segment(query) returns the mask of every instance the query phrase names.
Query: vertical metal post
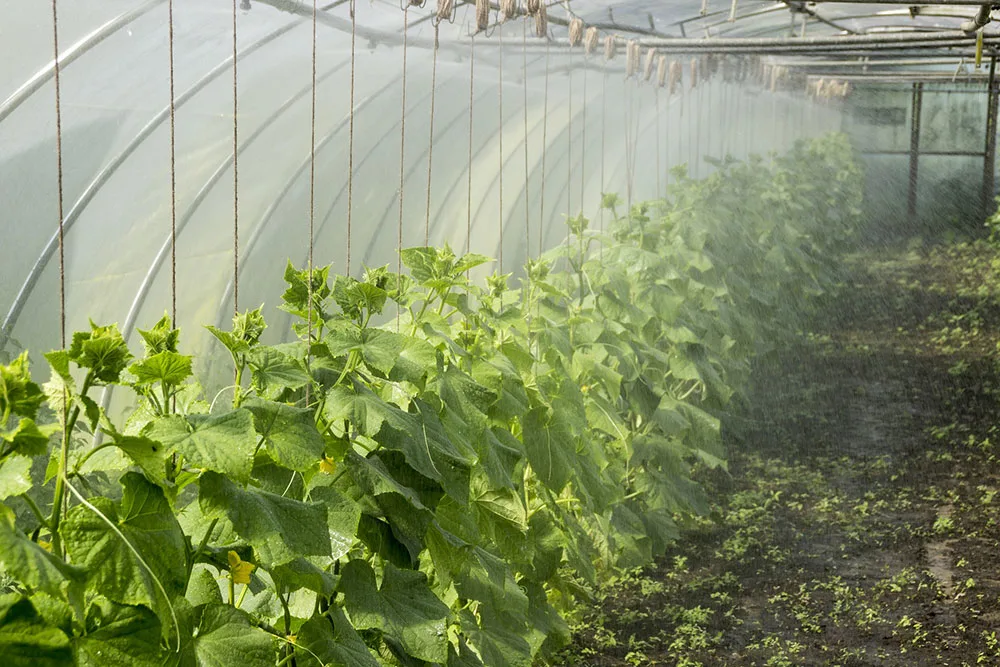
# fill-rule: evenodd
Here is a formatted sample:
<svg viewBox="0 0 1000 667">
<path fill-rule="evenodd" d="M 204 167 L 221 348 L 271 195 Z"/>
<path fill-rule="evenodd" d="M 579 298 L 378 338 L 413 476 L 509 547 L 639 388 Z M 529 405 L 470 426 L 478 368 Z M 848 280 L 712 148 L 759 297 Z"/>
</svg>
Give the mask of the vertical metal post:
<svg viewBox="0 0 1000 667">
<path fill-rule="evenodd" d="M 923 83 L 914 83 L 912 97 L 909 183 L 908 204 L 908 218 L 910 222 L 915 222 L 917 214 L 917 191 L 919 168 L 919 157 Z"/>
<path fill-rule="evenodd" d="M 998 107 L 998 97 L 996 85 L 996 73 L 997 57 L 993 56 L 990 63 L 989 80 L 987 93 L 988 98 L 982 191 L 982 198 L 983 218 L 989 217 L 993 212 L 993 200 L 995 184 L 995 172 L 997 133 Z"/>
</svg>

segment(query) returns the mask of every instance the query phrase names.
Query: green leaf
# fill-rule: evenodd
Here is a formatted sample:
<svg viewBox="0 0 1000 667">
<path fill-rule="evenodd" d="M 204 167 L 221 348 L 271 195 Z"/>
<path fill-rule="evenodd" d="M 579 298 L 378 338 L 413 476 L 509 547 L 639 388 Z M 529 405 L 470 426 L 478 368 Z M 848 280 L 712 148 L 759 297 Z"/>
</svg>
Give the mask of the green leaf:
<svg viewBox="0 0 1000 667">
<path fill-rule="evenodd" d="M 333 560 L 339 559 L 346 555 L 356 542 L 356 536 L 361 513 L 361 508 L 357 503 L 341 494 L 331 486 L 315 486 L 310 491 L 310 499 L 323 504 L 327 510 L 327 526 L 329 530 L 332 550 L 330 556 Z"/>
<path fill-rule="evenodd" d="M 352 352 L 359 354 L 367 366 L 385 376 L 393 369 L 406 343 L 406 337 L 396 333 L 372 328 L 360 328 L 350 322 L 331 323 L 331 329 L 324 341 L 333 357 L 345 356 Z"/>
<path fill-rule="evenodd" d="M 170 449 L 158 441 L 142 436 L 132 436 L 116 434 L 111 436 L 116 446 L 124 452 L 135 464 L 141 468 L 148 478 L 156 484 L 163 485 L 166 481 L 166 472 L 167 462 L 170 456 Z"/>
<path fill-rule="evenodd" d="M 74 664 L 70 641 L 64 632 L 47 624 L 40 616 L 30 601 L 12 594 L 0 596 L 0 653 L 4 667 L 70 667 Z"/>
<path fill-rule="evenodd" d="M 474 380 L 490 390 L 498 399 L 492 409 L 498 418 L 508 420 L 521 416 L 528 411 L 530 407 L 528 397 L 522 380 L 516 368 L 510 360 L 500 354 L 488 362 L 477 360 L 473 363 L 472 376 Z"/>
<path fill-rule="evenodd" d="M 198 621 L 191 646 L 194 657 L 193 664 L 197 667 L 273 667 L 277 659 L 277 640 L 257 627 L 247 614 L 228 605 L 210 604 L 195 610 Z"/>
<path fill-rule="evenodd" d="M 156 419 L 143 429 L 142 435 L 159 442 L 169 451 L 175 450 L 183 455 L 188 463 L 194 466 L 228 475 L 244 484 L 248 482 L 252 468 L 252 458 L 257 445 L 258 437 L 254 429 L 252 414 L 243 408 L 231 412 L 213 415 L 190 415 L 186 416 L 172 415 Z"/>
<path fill-rule="evenodd" d="M 161 649 L 160 642 L 162 632 L 160 622 L 156 615 L 143 607 L 123 606 L 99 598 L 88 611 L 86 634 L 73 639 L 77 664 L 81 667 L 161 667 L 167 660 L 167 654 Z"/>
<path fill-rule="evenodd" d="M 13 430 L 5 432 L 0 431 L 0 441 L 9 443 L 8 450 L 27 456 L 38 456 L 47 453 L 49 440 L 52 435 L 60 430 L 59 424 L 48 424 L 39 426 L 30 418 L 24 417 Z"/>
<path fill-rule="evenodd" d="M 172 386 L 179 385 L 192 375 L 192 357 L 165 350 L 152 355 L 129 367 L 129 371 L 137 377 L 137 384 L 142 385 L 151 384 L 157 382 Z"/>
<path fill-rule="evenodd" d="M 0 500 L 19 495 L 30 490 L 33 485 L 30 475 L 32 464 L 32 459 L 26 457 L 14 455 L 7 458 L 0 462 Z"/>
<path fill-rule="evenodd" d="M 305 317 L 309 309 L 310 288 L 312 293 L 314 316 L 322 317 L 321 306 L 323 302 L 331 293 L 328 280 L 331 267 L 313 267 L 311 275 L 308 269 L 298 270 L 290 262 L 286 265 L 284 279 L 289 285 L 282 297 L 283 303 L 282 308 L 288 311 Z"/>
<path fill-rule="evenodd" d="M 362 320 L 362 313 L 366 311 L 370 315 L 377 315 L 381 313 L 389 295 L 385 288 L 388 286 L 389 276 L 388 271 L 383 267 L 379 269 L 368 269 L 363 283 L 349 276 L 337 276 L 334 283 L 333 292 L 333 298 L 340 307 L 345 315 L 352 319 Z"/>
<path fill-rule="evenodd" d="M 250 350 L 250 345 L 245 341 L 240 338 L 233 333 L 222 330 L 210 325 L 205 325 L 205 328 L 222 343 L 224 347 L 234 355 L 246 353 Z"/>
<path fill-rule="evenodd" d="M 36 417 L 38 409 L 45 400 L 45 396 L 40 387 L 31 381 L 28 354 L 27 350 L 16 358 L 8 365 L 0 365 L 0 419 L 5 415 L 12 414 L 32 419 Z M 4 422 L 0 421 L 0 428 L 5 426 Z"/>
<path fill-rule="evenodd" d="M 305 558 L 298 558 L 290 562 L 274 568 L 269 572 L 281 588 L 292 591 L 304 588 L 318 593 L 325 598 L 329 598 L 336 594 L 337 578 Z"/>
<path fill-rule="evenodd" d="M 435 347 L 422 338 L 406 337 L 402 347 L 389 374 L 390 379 L 396 381 L 406 381 L 418 385 L 422 385 L 431 369 L 436 367 L 438 351 Z"/>
<path fill-rule="evenodd" d="M 329 556 L 331 552 L 330 534 L 325 528 L 327 524 L 326 508 L 320 503 L 307 503 L 251 488 L 245 490 L 222 475 L 207 471 L 201 476 L 199 500 L 202 510 L 207 516 L 226 515 L 239 535 L 253 546 L 263 566 L 268 568 L 290 562 L 300 556 Z"/>
<path fill-rule="evenodd" d="M 253 398 L 244 402 L 243 406 L 253 414 L 256 431 L 263 437 L 268 453 L 277 463 L 289 469 L 302 472 L 318 464 L 323 455 L 325 444 L 323 437 L 318 431 L 313 416 L 313 411 L 307 408 L 297 408 L 281 403 Z"/>
<path fill-rule="evenodd" d="M 325 416 L 332 423 L 347 418 L 361 434 L 373 439 L 388 449 L 402 452 L 410 466 L 425 477 L 442 483 L 447 491 L 461 498 L 467 496 L 468 470 L 473 460 L 471 456 L 459 450 L 449 438 L 431 409 L 420 401 L 414 402 L 419 414 L 405 412 L 393 404 L 387 402 L 359 383 L 353 390 L 342 386 L 335 387 L 326 395 Z"/>
<path fill-rule="evenodd" d="M 314 617 L 305 623 L 298 632 L 297 640 L 296 663 L 301 667 L 379 667 L 379 663 L 341 610 L 335 606 L 324 615 Z M 322 661 L 317 663 L 316 656 Z"/>
<path fill-rule="evenodd" d="M 477 382 L 472 377 L 455 367 L 451 366 L 442 373 L 438 373 L 431 384 L 432 389 L 436 390 L 448 408 L 455 412 L 461 419 L 479 432 L 485 429 L 488 425 L 487 414 L 490 408 L 497 400 L 497 394 Z"/>
<path fill-rule="evenodd" d="M 510 622 L 485 608 L 480 615 L 481 620 L 479 623 L 467 608 L 461 611 L 461 625 L 472 646 L 477 649 L 485 665 L 508 667 L 532 667 L 531 648 L 525 638 L 527 631 L 526 627 L 510 628 Z"/>
<path fill-rule="evenodd" d="M 88 506 L 78 505 L 71 508 L 60 528 L 67 549 L 73 561 L 87 571 L 90 589 L 120 604 L 150 606 L 161 619 L 171 619 L 171 612 L 163 593 L 172 599 L 183 594 L 187 581 L 187 547 L 184 535 L 162 490 L 137 473 L 128 472 L 122 478 L 123 493 L 121 503 L 116 505 L 106 498 L 95 498 L 90 502 L 117 528 L 117 532 Z"/>
<path fill-rule="evenodd" d="M 193 606 L 215 603 L 221 604 L 223 600 L 216 571 L 204 563 L 195 563 L 185 596 L 186 600 Z"/>
<path fill-rule="evenodd" d="M 557 418 L 550 419 L 545 408 L 534 408 L 522 420 L 523 439 L 528 460 L 540 480 L 555 493 L 561 492 L 569 480 L 574 466 L 574 458 L 576 454 L 576 445 L 570 429 L 565 422 Z"/>
<path fill-rule="evenodd" d="M 262 393 L 272 394 L 283 389 L 298 389 L 309 383 L 310 377 L 299 360 L 270 346 L 258 346 L 248 351 L 246 355 L 247 362 L 250 367 L 252 381 L 255 387 Z"/>
<path fill-rule="evenodd" d="M 376 629 L 396 641 L 409 656 L 430 662 L 442 663 L 447 659 L 448 649 L 446 622 L 449 615 L 448 609 L 432 592 L 423 573 L 410 570 L 401 570 L 390 564 L 386 565 L 381 587 L 377 587 L 375 573 L 366 561 L 353 560 L 343 568 L 340 588 L 344 595 L 347 610 L 355 627 L 360 630 Z"/>
<path fill-rule="evenodd" d="M 72 343 L 68 351 L 69 358 L 82 368 L 90 369 L 98 381 L 108 384 L 116 383 L 127 366 L 132 356 L 116 324 L 105 326 L 98 326 L 91 321 L 91 331 L 74 333 Z"/>
<path fill-rule="evenodd" d="M 149 357 L 165 351 L 177 352 L 180 330 L 172 328 L 170 316 L 165 314 L 148 332 L 138 328 L 137 330 L 143 340 L 145 355 Z"/>
<path fill-rule="evenodd" d="M 85 573 L 78 567 L 67 564 L 61 559 L 57 558 L 21 533 L 7 517 L 0 516 L 0 569 L 22 584 L 34 590 L 43 591 L 58 599 L 66 598 L 79 602 Z"/>
</svg>

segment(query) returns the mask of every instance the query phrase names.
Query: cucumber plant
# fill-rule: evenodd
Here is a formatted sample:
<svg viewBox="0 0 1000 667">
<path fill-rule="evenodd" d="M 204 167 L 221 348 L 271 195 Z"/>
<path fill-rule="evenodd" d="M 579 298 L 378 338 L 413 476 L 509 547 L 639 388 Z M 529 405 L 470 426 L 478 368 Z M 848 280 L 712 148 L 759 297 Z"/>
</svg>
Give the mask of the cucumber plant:
<svg viewBox="0 0 1000 667">
<path fill-rule="evenodd" d="M 676 537 L 678 521 L 707 510 L 705 496 L 692 478 L 693 466 L 725 467 L 719 417 L 744 382 L 750 357 L 792 333 L 808 298 L 836 285 L 836 257 L 857 221 L 861 177 L 843 136 L 800 143 L 789 155 L 749 163 L 721 162 L 715 175 L 697 182 L 681 173 L 666 199 L 637 205 L 622 214 L 613 194 L 603 198 L 613 222 L 608 233 L 596 232 L 582 215 L 569 220 L 569 242 L 528 263 L 519 285 L 494 272 L 481 287 L 468 277 L 489 258 L 430 246 L 402 250 L 405 275 L 371 267 L 359 278 L 287 266 L 282 308 L 295 318 L 290 343 L 263 345 L 263 309 L 239 313 L 230 330 L 208 328 L 233 360 L 233 398 L 208 402 L 174 326 L 166 316 L 141 335 L 143 350 L 136 358 L 114 324 L 76 333 L 69 348 L 45 354 L 52 376 L 43 386 L 31 380 L 27 352 L 0 369 L 0 651 L 10 665 L 527 665 L 568 638 L 564 614 L 610 571 L 646 565 Z M 114 423 L 95 402 L 92 393 L 109 385 L 132 394 L 136 407 L 122 423 Z"/>
</svg>

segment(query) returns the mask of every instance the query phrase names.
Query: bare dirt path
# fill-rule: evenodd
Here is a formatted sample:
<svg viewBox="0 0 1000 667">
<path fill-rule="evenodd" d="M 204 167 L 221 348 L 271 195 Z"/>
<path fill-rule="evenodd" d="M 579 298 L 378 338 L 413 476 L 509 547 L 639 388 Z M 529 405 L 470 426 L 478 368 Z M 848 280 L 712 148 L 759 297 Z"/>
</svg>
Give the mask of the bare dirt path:
<svg viewBox="0 0 1000 667">
<path fill-rule="evenodd" d="M 996 363 L 1000 324 L 1000 252 L 983 244 L 857 258 L 846 289 L 826 305 L 808 334 L 758 363 L 749 400 L 726 424 L 732 450 L 731 475 L 706 476 L 718 502 L 712 516 L 688 526 L 685 538 L 657 567 L 613 583 L 578 621 L 574 642 L 560 664 L 601 667 L 613 665 L 907 666 L 1000 665 L 1000 469 L 996 457 L 1000 378 Z"/>
</svg>

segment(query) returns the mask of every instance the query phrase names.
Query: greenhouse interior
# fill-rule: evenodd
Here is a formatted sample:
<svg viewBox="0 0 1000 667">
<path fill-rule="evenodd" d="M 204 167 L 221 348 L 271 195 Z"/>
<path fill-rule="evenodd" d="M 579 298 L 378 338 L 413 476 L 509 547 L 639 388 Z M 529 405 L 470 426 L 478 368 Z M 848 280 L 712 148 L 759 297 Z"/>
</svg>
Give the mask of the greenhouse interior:
<svg viewBox="0 0 1000 667">
<path fill-rule="evenodd" d="M 6 0 L 0 29 L 0 307 L 0 666 L 424 667 L 1000 666 L 1000 432 L 1000 199 L 997 186 L 999 3 L 826 0 L 211 0 Z"/>
</svg>

